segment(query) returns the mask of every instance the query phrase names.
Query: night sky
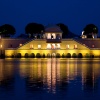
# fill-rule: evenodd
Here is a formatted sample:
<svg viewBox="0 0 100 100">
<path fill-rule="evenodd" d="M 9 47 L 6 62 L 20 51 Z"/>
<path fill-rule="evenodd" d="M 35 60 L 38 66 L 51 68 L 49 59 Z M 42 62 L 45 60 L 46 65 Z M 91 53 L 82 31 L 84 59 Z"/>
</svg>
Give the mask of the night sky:
<svg viewBox="0 0 100 100">
<path fill-rule="evenodd" d="M 17 35 L 23 33 L 25 33 L 25 27 L 28 23 L 33 22 L 39 23 L 44 25 L 60 23 L 63 23 L 68 26 L 70 31 L 77 34 L 81 34 L 83 28 L 88 24 L 92 23 L 96 25 L 99 29 L 100 31 L 100 0 L 0 0 L 0 26 L 4 24 L 9 24 L 13 25 L 16 29 L 16 33 Z"/>
</svg>

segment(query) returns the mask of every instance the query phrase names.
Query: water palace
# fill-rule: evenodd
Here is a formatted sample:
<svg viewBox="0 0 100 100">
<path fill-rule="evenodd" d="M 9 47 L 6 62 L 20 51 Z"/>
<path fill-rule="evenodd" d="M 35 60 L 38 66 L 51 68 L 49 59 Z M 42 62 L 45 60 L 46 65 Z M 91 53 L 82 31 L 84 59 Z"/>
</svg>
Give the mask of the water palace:
<svg viewBox="0 0 100 100">
<path fill-rule="evenodd" d="M 45 32 L 42 39 L 31 39 L 27 38 L 27 39 L 18 38 L 14 39 L 10 38 L 0 38 L 0 56 L 4 55 L 6 57 L 17 57 L 17 58 L 22 57 L 26 57 L 37 58 L 41 57 L 45 58 L 48 57 L 64 57 L 69 58 L 74 57 L 72 58 L 80 57 L 78 58 L 87 57 L 100 57 L 100 40 L 99 38 L 87 39 L 88 38 L 82 39 L 77 38 L 71 39 L 73 38 L 67 39 L 63 39 L 62 37 L 62 33 L 61 29 L 57 26 L 53 26 L 55 27 L 50 27 L 45 29 Z"/>
</svg>

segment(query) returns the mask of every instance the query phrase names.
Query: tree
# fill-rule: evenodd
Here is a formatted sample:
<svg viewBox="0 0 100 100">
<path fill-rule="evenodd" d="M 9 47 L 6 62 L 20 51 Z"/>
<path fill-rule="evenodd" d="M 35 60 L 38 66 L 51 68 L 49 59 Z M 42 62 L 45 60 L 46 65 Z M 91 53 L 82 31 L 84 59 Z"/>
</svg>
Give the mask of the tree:
<svg viewBox="0 0 100 100">
<path fill-rule="evenodd" d="M 94 24 L 89 24 L 85 26 L 83 35 L 86 35 L 88 39 L 89 38 L 93 38 L 93 35 L 97 35 L 98 31 L 97 25 L 96 27 Z"/>
<path fill-rule="evenodd" d="M 29 37 L 34 37 L 34 34 L 37 34 L 35 33 L 40 34 L 44 32 L 44 26 L 41 24 L 34 23 L 30 23 L 26 25 L 25 30 L 26 34 L 30 34 L 31 36 Z"/>
<path fill-rule="evenodd" d="M 62 31 L 63 31 L 62 38 L 65 38 L 68 33 L 68 28 L 65 24 L 61 23 L 58 23 L 57 26 L 59 26 Z"/>
<path fill-rule="evenodd" d="M 14 35 L 16 31 L 14 27 L 13 26 L 8 24 L 3 24 L 5 25 L 0 26 L 0 35 L 4 37 L 10 37 Z"/>
</svg>

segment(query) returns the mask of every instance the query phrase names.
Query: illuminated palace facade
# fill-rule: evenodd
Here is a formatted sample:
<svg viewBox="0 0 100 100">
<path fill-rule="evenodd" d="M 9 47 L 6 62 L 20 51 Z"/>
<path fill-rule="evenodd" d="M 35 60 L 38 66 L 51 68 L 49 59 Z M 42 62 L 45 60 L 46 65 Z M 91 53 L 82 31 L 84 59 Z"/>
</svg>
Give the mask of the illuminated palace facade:
<svg viewBox="0 0 100 100">
<path fill-rule="evenodd" d="M 4 54 L 6 58 L 7 57 L 13 57 L 17 56 L 26 57 L 24 56 L 31 57 L 36 57 L 37 55 L 43 57 L 74 57 L 100 57 L 100 39 L 96 38 L 97 39 L 77 39 L 79 38 L 71 39 L 63 39 L 62 36 L 62 32 L 58 26 L 53 26 L 55 27 L 50 27 L 45 29 L 45 32 L 42 38 L 43 39 L 20 39 L 22 38 L 13 39 L 1 38 L 0 41 L 0 54 Z"/>
</svg>

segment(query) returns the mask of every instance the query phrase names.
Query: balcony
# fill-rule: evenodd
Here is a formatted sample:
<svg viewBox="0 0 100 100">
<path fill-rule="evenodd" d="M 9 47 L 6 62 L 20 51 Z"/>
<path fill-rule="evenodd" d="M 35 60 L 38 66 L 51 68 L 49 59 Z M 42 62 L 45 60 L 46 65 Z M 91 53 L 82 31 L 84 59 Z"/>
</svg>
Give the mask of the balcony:
<svg viewBox="0 0 100 100">
<path fill-rule="evenodd" d="M 61 39 L 46 39 L 46 43 L 61 43 Z"/>
</svg>

